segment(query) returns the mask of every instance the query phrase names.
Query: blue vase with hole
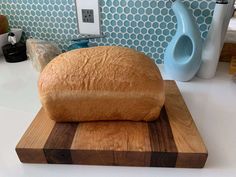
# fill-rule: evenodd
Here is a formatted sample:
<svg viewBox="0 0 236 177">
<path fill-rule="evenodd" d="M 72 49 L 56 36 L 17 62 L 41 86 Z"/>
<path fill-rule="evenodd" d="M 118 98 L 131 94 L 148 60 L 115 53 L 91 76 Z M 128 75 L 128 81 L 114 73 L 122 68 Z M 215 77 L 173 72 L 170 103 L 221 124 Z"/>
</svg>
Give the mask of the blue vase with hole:
<svg viewBox="0 0 236 177">
<path fill-rule="evenodd" d="M 177 30 L 171 41 L 166 49 L 164 59 L 164 64 L 166 72 L 170 74 L 172 78 L 178 81 L 188 81 L 192 79 L 196 74 L 200 67 L 201 61 L 201 57 L 203 40 L 202 40 L 199 28 L 193 16 L 181 0 L 177 0 L 173 2 L 172 7 L 177 19 Z"/>
</svg>

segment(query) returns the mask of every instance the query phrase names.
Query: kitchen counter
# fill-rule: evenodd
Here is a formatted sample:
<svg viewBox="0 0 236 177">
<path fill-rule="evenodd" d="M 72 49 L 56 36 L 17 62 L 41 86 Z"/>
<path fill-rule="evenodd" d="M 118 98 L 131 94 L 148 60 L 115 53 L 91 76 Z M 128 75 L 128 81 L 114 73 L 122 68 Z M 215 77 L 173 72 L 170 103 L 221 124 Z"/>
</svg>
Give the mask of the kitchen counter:
<svg viewBox="0 0 236 177">
<path fill-rule="evenodd" d="M 232 80 L 232 76 L 227 74 L 228 67 L 228 63 L 220 63 L 215 79 L 209 80 L 203 80 L 195 77 L 191 82 L 178 82 L 177 84 L 191 113 L 208 149 L 209 155 L 205 168 L 201 169 L 185 169 L 163 168 L 117 167 L 95 166 L 67 165 L 28 164 L 22 164 L 19 160 L 15 152 L 15 146 L 29 125 L 40 108 L 40 104 L 37 93 L 37 80 L 38 74 L 33 68 L 30 61 L 26 61 L 19 63 L 10 64 L 5 62 L 3 58 L 0 58 L 0 138 L 1 142 L 0 153 L 0 177 L 44 177 L 55 176 L 60 177 L 65 176 L 71 177 L 75 176 L 117 177 L 133 176 L 140 177 L 155 177 L 159 176 L 172 177 L 197 177 L 201 176 L 224 177 L 236 177 L 236 84 Z M 164 72 L 163 65 L 159 65 L 160 69 L 165 79 L 172 79 Z"/>
</svg>

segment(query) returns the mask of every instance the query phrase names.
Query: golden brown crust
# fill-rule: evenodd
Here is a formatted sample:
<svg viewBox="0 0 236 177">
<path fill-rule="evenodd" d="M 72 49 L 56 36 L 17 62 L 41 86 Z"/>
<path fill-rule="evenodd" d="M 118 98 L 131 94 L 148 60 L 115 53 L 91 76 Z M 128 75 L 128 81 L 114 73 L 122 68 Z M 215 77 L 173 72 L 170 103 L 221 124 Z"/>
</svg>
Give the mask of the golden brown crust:
<svg viewBox="0 0 236 177">
<path fill-rule="evenodd" d="M 45 110 L 46 110 L 51 118 L 57 121 L 81 121 L 104 120 L 132 120 L 137 121 L 142 120 L 149 121 L 158 117 L 160 110 L 164 103 L 164 84 L 158 68 L 152 60 L 144 54 L 128 48 L 120 47 L 111 47 L 105 46 L 103 47 L 96 47 L 84 49 L 74 50 L 60 55 L 48 64 L 42 72 L 38 84 L 40 97 Z"/>
</svg>

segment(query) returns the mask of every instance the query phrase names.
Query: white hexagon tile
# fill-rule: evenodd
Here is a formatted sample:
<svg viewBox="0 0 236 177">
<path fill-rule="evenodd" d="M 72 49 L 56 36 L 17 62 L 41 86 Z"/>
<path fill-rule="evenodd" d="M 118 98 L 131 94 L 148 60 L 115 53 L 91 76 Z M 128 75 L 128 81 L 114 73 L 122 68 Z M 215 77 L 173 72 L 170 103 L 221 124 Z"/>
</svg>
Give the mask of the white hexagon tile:
<svg viewBox="0 0 236 177">
<path fill-rule="evenodd" d="M 176 19 L 171 8 L 171 0 L 100 0 L 101 22 L 101 30 L 106 36 L 106 38 L 91 40 L 91 43 L 98 45 L 119 45 L 134 48 L 145 53 L 154 59 L 155 59 L 156 63 L 163 63 L 164 53 L 166 47 L 174 34 L 176 30 Z M 37 38 L 56 41 L 62 49 L 66 50 L 68 45 L 70 44 L 70 39 L 76 38 L 79 36 L 77 28 L 76 9 L 74 0 L 0 0 L 0 13 L 8 16 L 11 27 L 20 27 L 24 29 L 26 39 L 29 36 Z M 215 0 L 183 0 L 186 5 L 192 12 L 199 26 L 203 38 L 205 38 L 212 19 L 212 14 L 215 4 Z"/>
</svg>

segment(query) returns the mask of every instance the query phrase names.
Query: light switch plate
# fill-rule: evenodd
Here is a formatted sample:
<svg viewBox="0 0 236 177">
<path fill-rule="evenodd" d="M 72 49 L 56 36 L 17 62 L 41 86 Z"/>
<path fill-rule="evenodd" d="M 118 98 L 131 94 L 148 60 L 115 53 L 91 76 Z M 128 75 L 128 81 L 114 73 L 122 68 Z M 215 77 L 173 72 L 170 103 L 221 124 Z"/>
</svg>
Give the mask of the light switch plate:
<svg viewBox="0 0 236 177">
<path fill-rule="evenodd" d="M 99 4 L 99 0 L 76 0 L 77 17 L 78 21 L 78 29 L 80 34 L 85 35 L 99 35 L 101 34 L 100 27 L 100 19 Z"/>
</svg>

